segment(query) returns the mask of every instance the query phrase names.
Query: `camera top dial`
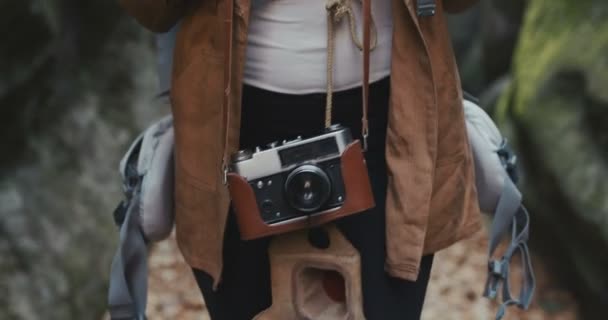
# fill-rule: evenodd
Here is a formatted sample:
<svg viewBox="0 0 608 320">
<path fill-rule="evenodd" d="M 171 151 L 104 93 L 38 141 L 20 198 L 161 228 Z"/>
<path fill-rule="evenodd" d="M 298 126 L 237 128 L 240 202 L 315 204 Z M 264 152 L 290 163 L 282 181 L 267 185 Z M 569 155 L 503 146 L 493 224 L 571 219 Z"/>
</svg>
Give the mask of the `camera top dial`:
<svg viewBox="0 0 608 320">
<path fill-rule="evenodd" d="M 239 151 L 233 155 L 232 160 L 234 162 L 238 162 L 246 160 L 251 159 L 253 155 L 250 149 L 244 149 Z"/>
<path fill-rule="evenodd" d="M 325 132 L 335 132 L 341 130 L 345 129 L 344 128 L 341 124 L 337 123 L 331 125 L 325 129 Z"/>
</svg>

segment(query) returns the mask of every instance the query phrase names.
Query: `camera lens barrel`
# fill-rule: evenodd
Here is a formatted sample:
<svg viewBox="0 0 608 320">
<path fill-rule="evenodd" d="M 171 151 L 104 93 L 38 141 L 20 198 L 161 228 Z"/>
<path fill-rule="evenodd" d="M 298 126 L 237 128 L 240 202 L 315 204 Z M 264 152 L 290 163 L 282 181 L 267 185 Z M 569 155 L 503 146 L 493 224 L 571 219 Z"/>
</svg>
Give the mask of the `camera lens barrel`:
<svg viewBox="0 0 608 320">
<path fill-rule="evenodd" d="M 314 213 L 325 205 L 331 194 L 331 181 L 325 172 L 320 168 L 314 165 L 302 165 L 293 170 L 288 176 L 284 184 L 285 194 L 289 205 L 299 211 L 306 213 Z"/>
</svg>

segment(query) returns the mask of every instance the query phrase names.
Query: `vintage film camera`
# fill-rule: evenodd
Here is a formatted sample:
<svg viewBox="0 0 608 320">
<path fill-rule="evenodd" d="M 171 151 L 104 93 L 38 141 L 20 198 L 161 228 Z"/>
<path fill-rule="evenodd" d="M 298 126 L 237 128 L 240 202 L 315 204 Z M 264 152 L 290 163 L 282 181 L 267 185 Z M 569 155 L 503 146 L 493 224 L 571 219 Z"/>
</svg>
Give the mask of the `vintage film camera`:
<svg viewBox="0 0 608 320">
<path fill-rule="evenodd" d="M 242 239 L 252 239 L 320 225 L 344 216 L 360 212 L 375 207 L 373 196 L 360 142 L 353 139 L 348 128 L 335 124 L 326 129 L 322 134 L 306 139 L 298 138 L 288 141 L 270 143 L 265 148 L 257 147 L 253 150 L 241 150 L 232 157 L 232 163 L 228 179 L 233 206 L 241 234 Z"/>
</svg>

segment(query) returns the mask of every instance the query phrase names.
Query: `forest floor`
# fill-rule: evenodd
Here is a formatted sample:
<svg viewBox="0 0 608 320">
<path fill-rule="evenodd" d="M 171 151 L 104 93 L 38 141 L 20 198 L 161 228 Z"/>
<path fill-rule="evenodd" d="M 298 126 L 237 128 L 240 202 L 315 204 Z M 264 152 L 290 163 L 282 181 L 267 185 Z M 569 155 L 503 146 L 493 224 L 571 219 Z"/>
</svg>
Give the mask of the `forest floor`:
<svg viewBox="0 0 608 320">
<path fill-rule="evenodd" d="M 422 320 L 432 320 L 493 319 L 498 306 L 495 302 L 486 300 L 481 294 L 486 280 L 487 256 L 487 240 L 483 231 L 471 239 L 461 242 L 437 254 L 435 259 L 425 305 L 423 311 Z M 150 276 L 148 306 L 148 320 L 178 319 L 183 320 L 205 320 L 209 319 L 200 293 L 189 268 L 183 260 L 177 248 L 174 236 L 169 239 L 157 244 L 153 250 L 150 259 Z M 549 274 L 547 268 L 540 260 L 533 257 L 533 261 L 537 279 L 537 285 L 535 298 L 529 310 L 525 312 L 510 306 L 504 319 L 538 320 L 542 319 L 561 320 L 578 320 L 577 305 L 571 294 L 559 287 L 558 281 Z M 519 263 L 514 263 L 512 269 L 515 274 L 521 270 Z"/>
</svg>

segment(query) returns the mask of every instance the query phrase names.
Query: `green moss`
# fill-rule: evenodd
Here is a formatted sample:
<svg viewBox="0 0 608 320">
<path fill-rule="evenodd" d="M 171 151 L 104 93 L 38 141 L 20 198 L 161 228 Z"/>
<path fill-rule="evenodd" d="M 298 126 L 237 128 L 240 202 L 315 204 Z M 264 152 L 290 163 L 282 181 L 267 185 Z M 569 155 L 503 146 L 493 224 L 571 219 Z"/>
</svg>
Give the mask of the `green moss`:
<svg viewBox="0 0 608 320">
<path fill-rule="evenodd" d="M 573 69 L 582 71 L 589 80 L 589 90 L 598 97 L 608 99 L 608 94 L 600 85 L 608 82 L 608 3 L 602 0 L 564 1 L 535 0 L 530 2 L 523 26 L 520 41 L 514 59 L 514 79 L 519 85 L 512 102 L 516 113 L 520 114 L 528 107 L 533 106 L 533 99 L 544 83 L 559 71 Z"/>
<path fill-rule="evenodd" d="M 605 272 L 608 267 L 608 258 L 604 254 L 608 247 L 608 159 L 608 128 L 605 124 L 608 118 L 608 0 L 535 0 L 529 2 L 518 45 L 513 60 L 513 83 L 498 101 L 495 117 L 504 133 L 517 147 L 524 173 L 524 195 L 530 211 L 534 228 L 532 236 L 558 250 L 539 248 L 563 263 L 557 269 L 570 280 L 581 299 L 582 309 L 592 311 L 605 306 L 606 300 L 599 299 L 608 287 L 608 277 Z"/>
<path fill-rule="evenodd" d="M 604 221 L 600 212 L 608 213 L 608 203 L 603 195 L 608 191 L 608 187 L 604 182 L 608 177 L 608 167 L 595 133 L 589 130 L 588 114 L 591 100 L 597 100 L 608 105 L 608 91 L 603 88 L 608 82 L 608 2 L 599 0 L 573 1 L 538 0 L 530 2 L 520 40 L 514 59 L 514 86 L 500 99 L 497 118 L 502 121 L 510 117 L 528 132 L 530 141 L 535 147 L 534 153 L 525 156 L 536 159 L 537 163 L 554 174 L 573 209 L 580 213 L 580 217 L 590 223 L 602 226 L 603 237 L 608 244 L 608 222 Z M 599 115 L 608 114 L 606 110 L 596 111 Z"/>
</svg>

